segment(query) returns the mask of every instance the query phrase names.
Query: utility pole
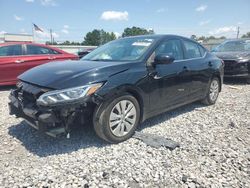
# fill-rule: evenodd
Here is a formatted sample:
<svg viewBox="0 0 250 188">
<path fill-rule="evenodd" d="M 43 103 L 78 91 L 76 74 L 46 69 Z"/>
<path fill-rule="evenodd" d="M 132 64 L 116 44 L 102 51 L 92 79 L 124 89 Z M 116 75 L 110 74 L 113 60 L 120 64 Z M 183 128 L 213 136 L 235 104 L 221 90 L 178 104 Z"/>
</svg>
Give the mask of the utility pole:
<svg viewBox="0 0 250 188">
<path fill-rule="evenodd" d="M 50 34 L 51 44 L 53 44 L 52 29 L 50 29 Z"/>
<path fill-rule="evenodd" d="M 237 40 L 239 37 L 240 27 L 238 25 L 237 30 Z"/>
</svg>

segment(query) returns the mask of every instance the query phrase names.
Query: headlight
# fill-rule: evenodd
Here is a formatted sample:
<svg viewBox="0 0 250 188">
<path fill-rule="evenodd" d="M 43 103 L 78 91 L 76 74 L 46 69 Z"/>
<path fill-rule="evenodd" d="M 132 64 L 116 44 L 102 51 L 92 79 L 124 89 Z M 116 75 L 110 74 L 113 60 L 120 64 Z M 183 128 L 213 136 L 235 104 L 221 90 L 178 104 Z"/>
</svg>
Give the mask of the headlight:
<svg viewBox="0 0 250 188">
<path fill-rule="evenodd" d="M 98 83 L 98 84 L 85 85 L 85 86 L 78 87 L 67 89 L 62 90 L 58 90 L 47 92 L 41 95 L 37 100 L 37 104 L 40 105 L 46 106 L 51 105 L 67 102 L 70 102 L 81 99 L 92 94 L 98 89 L 102 86 L 102 83 Z"/>
<path fill-rule="evenodd" d="M 243 58 L 239 60 L 239 63 L 244 63 L 249 62 L 249 59 L 243 59 Z"/>
</svg>

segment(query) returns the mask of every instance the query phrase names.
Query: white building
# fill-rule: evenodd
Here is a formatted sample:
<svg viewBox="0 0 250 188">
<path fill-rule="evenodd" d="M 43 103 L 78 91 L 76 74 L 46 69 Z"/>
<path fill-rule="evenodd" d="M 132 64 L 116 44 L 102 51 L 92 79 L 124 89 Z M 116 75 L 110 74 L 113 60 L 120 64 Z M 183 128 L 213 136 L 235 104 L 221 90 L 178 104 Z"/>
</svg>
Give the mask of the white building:
<svg viewBox="0 0 250 188">
<path fill-rule="evenodd" d="M 7 42 L 33 42 L 34 40 L 34 39 L 33 35 L 25 34 L 15 34 L 5 33 L 1 35 L 0 36 L 0 43 Z"/>
</svg>

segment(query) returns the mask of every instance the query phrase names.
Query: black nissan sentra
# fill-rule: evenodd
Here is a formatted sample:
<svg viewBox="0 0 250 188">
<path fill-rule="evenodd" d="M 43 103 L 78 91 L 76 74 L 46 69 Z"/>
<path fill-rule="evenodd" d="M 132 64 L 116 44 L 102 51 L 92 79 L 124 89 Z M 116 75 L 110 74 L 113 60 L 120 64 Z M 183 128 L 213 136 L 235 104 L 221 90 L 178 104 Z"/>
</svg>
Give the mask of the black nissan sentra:
<svg viewBox="0 0 250 188">
<path fill-rule="evenodd" d="M 107 141 L 113 143 L 117 143 L 125 140 L 131 137 L 134 133 L 138 125 L 150 117 L 195 101 L 201 101 L 207 105 L 211 105 L 215 103 L 221 89 L 223 81 L 223 62 L 214 55 L 210 53 L 201 45 L 189 39 L 183 37 L 172 35 L 149 35 L 124 38 L 110 42 L 96 49 L 87 55 L 80 61 L 68 61 L 46 64 L 32 69 L 19 76 L 19 81 L 15 90 L 11 91 L 9 105 L 11 114 L 24 118 L 28 124 L 52 136 L 64 133 L 69 137 L 71 128 L 73 124 L 81 124 L 92 122 L 95 131 L 98 136 Z"/>
</svg>

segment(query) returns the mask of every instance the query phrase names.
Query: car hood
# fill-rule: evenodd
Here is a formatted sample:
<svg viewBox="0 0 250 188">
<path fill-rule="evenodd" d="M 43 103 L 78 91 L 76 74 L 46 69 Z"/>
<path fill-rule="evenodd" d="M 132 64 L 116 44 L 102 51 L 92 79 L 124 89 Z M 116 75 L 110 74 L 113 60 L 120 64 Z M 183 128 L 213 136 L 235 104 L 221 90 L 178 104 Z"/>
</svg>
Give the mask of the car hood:
<svg viewBox="0 0 250 188">
<path fill-rule="evenodd" d="M 55 89 L 63 89 L 67 88 L 80 86 L 92 83 L 102 82 L 107 80 L 111 76 L 127 70 L 131 67 L 133 63 L 129 62 L 114 62 L 92 61 L 85 61 L 70 61 L 54 62 L 45 64 L 31 69 L 25 72 L 18 77 L 22 81 L 37 85 L 48 88 Z"/>
<path fill-rule="evenodd" d="M 214 54 L 218 57 L 224 60 L 235 60 L 246 59 L 250 59 L 250 52 L 215 52 Z"/>
</svg>

